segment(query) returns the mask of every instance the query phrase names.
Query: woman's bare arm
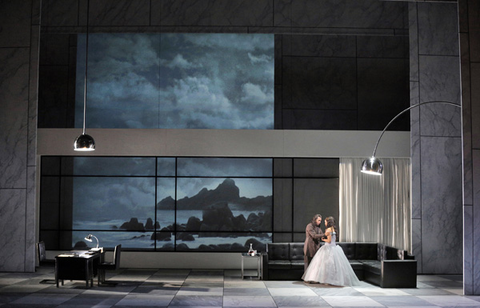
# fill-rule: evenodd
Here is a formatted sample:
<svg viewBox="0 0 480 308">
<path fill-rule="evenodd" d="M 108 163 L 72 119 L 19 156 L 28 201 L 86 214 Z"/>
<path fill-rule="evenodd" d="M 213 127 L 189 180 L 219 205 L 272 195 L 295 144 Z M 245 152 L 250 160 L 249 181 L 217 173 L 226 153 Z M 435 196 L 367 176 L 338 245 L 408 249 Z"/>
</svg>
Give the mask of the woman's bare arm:
<svg viewBox="0 0 480 308">
<path fill-rule="evenodd" d="M 329 243 L 331 242 L 331 230 L 329 227 L 325 232 L 325 234 L 326 238 L 322 238 L 322 241 Z"/>
</svg>

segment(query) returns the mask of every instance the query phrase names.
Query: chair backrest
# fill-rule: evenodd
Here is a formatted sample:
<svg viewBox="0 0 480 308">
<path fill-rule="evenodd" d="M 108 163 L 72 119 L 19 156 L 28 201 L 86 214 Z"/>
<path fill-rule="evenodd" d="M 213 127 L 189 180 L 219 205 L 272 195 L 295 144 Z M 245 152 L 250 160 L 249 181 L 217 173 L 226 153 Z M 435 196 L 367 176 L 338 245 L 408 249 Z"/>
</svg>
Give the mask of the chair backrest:
<svg viewBox="0 0 480 308">
<path fill-rule="evenodd" d="M 43 241 L 39 241 L 37 245 L 38 252 L 39 262 L 45 261 L 46 259 L 46 254 L 45 243 Z"/>
<path fill-rule="evenodd" d="M 114 249 L 113 260 L 113 261 L 115 265 L 115 269 L 119 269 L 120 265 L 121 246 L 121 244 L 117 245 L 116 245 Z"/>
</svg>

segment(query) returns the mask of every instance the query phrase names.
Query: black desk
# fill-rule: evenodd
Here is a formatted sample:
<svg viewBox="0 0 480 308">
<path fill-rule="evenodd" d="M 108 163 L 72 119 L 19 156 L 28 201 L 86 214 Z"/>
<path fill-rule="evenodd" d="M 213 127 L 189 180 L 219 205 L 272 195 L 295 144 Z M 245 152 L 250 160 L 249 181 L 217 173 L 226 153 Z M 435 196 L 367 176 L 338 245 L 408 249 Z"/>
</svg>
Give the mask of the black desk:
<svg viewBox="0 0 480 308">
<path fill-rule="evenodd" d="M 93 286 L 93 279 L 97 274 L 97 266 L 99 262 L 103 261 L 104 252 L 80 251 L 71 251 L 71 252 L 60 254 L 55 257 L 55 276 L 56 286 L 59 287 L 59 281 L 63 283 L 64 279 L 71 280 L 86 280 L 86 286 L 89 287 L 89 281 L 91 286 Z"/>
</svg>

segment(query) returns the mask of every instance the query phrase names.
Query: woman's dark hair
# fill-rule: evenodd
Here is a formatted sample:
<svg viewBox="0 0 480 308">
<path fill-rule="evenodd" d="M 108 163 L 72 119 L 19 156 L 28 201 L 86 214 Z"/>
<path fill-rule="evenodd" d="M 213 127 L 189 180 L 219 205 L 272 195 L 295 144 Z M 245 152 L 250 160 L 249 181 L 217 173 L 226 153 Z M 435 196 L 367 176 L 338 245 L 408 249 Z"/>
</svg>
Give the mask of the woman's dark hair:
<svg viewBox="0 0 480 308">
<path fill-rule="evenodd" d="M 312 225 L 316 226 L 316 221 L 318 217 L 319 219 L 319 216 L 322 220 L 322 215 L 319 214 L 315 214 L 311 222 L 312 224 Z"/>
<path fill-rule="evenodd" d="M 337 234 L 338 232 L 338 231 L 335 221 L 334 217 L 330 216 L 326 218 L 327 224 L 326 228 L 332 228 Z"/>
</svg>

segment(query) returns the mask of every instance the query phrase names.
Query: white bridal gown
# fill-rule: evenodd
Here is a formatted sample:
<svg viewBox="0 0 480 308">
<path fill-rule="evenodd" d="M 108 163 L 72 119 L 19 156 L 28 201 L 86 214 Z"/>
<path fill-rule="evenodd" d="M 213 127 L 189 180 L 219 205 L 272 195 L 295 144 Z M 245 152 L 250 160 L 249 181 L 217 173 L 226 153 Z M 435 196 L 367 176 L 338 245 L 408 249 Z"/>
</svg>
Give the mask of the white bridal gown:
<svg viewBox="0 0 480 308">
<path fill-rule="evenodd" d="M 336 232 L 331 232 L 331 243 L 326 242 L 317 252 L 311 261 L 307 269 L 302 277 L 303 280 L 309 282 L 316 282 L 329 284 L 339 286 L 348 286 L 359 285 L 360 283 L 352 268 L 341 247 L 336 245 Z"/>
</svg>

